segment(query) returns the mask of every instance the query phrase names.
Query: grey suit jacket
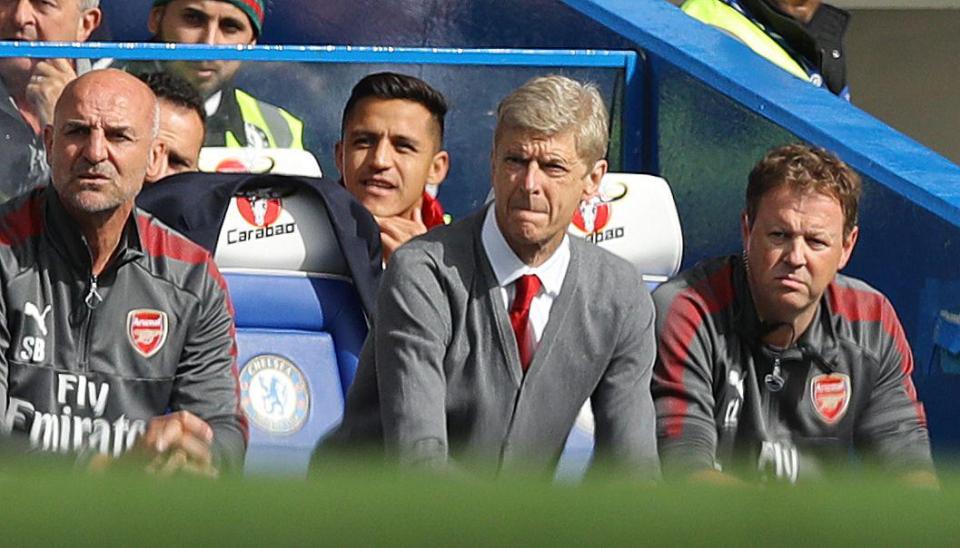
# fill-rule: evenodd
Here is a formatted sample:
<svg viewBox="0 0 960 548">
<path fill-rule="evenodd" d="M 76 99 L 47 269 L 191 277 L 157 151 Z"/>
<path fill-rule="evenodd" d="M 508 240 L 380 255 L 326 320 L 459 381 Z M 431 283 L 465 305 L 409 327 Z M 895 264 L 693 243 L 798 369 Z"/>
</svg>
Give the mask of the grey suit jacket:
<svg viewBox="0 0 960 548">
<path fill-rule="evenodd" d="M 648 292 L 631 264 L 581 239 L 571 238 L 571 259 L 560 294 L 554 302 L 541 341 L 525 376 L 522 372 L 517 347 L 500 291 L 480 239 L 484 210 L 455 224 L 435 229 L 401 247 L 390 260 L 378 297 L 378 320 L 363 349 L 356 378 L 348 393 L 344 421 L 329 443 L 336 446 L 370 443 L 384 447 L 389 458 L 403 464 L 450 465 L 452 461 L 495 472 L 506 468 L 549 471 L 554 469 L 581 406 L 590 397 L 596 422 L 596 458 L 607 457 L 645 479 L 660 475 L 655 436 L 655 415 L 650 392 L 651 373 L 655 355 L 653 306 Z"/>
</svg>

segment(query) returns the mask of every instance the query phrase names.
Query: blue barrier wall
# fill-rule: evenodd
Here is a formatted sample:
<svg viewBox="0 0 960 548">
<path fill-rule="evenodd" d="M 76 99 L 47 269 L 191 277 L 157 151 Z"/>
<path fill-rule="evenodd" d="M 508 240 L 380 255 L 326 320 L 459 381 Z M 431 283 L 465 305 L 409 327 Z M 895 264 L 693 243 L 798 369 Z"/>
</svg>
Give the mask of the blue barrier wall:
<svg viewBox="0 0 960 548">
<path fill-rule="evenodd" d="M 860 243 L 846 272 L 864 278 L 887 294 L 897 308 L 914 349 L 917 362 L 916 380 L 927 406 L 935 446 L 960 445 L 960 426 L 952 424 L 960 406 L 952 397 L 960 387 L 960 365 L 941 365 L 933 343 L 938 319 L 960 311 L 960 260 L 953 246 L 960 236 L 960 168 L 853 107 L 773 67 L 727 36 L 691 20 L 663 0 L 470 1 L 466 0 L 329 1 L 320 8 L 311 0 L 286 0 L 272 4 L 262 39 L 264 43 L 318 43 L 472 47 L 544 47 L 633 49 L 641 53 L 644 87 L 627 98 L 629 104 L 642 106 L 640 127 L 627 128 L 641 138 L 639 151 L 626 161 L 668 177 L 676 194 L 686 241 L 685 264 L 740 248 L 736 222 L 747 172 L 767 148 L 797 138 L 833 149 L 865 177 Z M 124 39 L 147 39 L 144 25 L 135 19 L 148 10 L 149 0 L 130 0 L 105 4 L 108 26 L 103 35 Z M 952 346 L 946 323 L 939 332 L 942 345 Z M 440 82 L 457 79 L 454 73 L 430 74 Z M 486 128 L 459 138 L 476 143 Z M 492 95 L 486 90 L 465 90 L 479 97 Z"/>
</svg>

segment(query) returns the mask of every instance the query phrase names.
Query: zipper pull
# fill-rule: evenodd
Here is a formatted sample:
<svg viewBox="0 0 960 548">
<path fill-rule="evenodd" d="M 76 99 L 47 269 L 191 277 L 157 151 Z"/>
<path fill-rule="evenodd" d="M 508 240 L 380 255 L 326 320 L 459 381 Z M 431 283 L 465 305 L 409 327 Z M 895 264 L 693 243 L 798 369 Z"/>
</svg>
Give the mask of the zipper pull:
<svg viewBox="0 0 960 548">
<path fill-rule="evenodd" d="M 780 358 L 778 357 L 774 359 L 773 367 L 773 371 L 765 376 L 764 381 L 767 388 L 772 392 L 778 392 L 783 389 L 785 382 L 781 372 L 780 362 Z"/>
<path fill-rule="evenodd" d="M 98 288 L 97 277 L 92 275 L 89 282 L 89 289 L 84 301 L 87 307 L 92 310 L 96 308 L 103 300 L 102 296 L 97 291 Z"/>
</svg>

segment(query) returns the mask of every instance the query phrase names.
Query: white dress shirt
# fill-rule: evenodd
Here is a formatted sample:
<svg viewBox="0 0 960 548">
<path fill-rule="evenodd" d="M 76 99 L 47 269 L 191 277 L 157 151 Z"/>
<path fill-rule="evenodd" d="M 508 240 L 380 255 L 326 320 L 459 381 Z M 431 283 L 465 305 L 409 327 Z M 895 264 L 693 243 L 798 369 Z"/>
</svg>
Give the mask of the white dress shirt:
<svg viewBox="0 0 960 548">
<path fill-rule="evenodd" d="M 570 250 L 569 235 L 565 234 L 562 242 L 553 255 L 539 267 L 533 268 L 522 262 L 508 245 L 496 221 L 494 209 L 495 205 L 491 205 L 487 212 L 482 229 L 481 237 L 483 247 L 499 284 L 504 303 L 508 313 L 515 293 L 515 281 L 524 274 L 535 274 L 541 279 L 542 287 L 531 303 L 526 344 L 528 349 L 532 349 L 531 357 L 538 347 L 554 300 L 559 294 L 570 260 Z M 592 435 L 595 429 L 595 423 L 589 398 L 584 404 L 576 420 L 577 426 Z"/>
<path fill-rule="evenodd" d="M 537 275 L 543 285 L 530 304 L 527 347 L 535 351 L 538 346 L 549 317 L 550 310 L 561 289 L 570 259 L 570 251 L 569 236 L 565 234 L 561 244 L 551 257 L 538 267 L 531 267 L 519 259 L 507 243 L 496 221 L 493 204 L 488 209 L 482 229 L 481 237 L 483 247 L 498 282 L 506 309 L 508 313 L 515 293 L 515 281 L 523 275 L 530 274 Z"/>
</svg>

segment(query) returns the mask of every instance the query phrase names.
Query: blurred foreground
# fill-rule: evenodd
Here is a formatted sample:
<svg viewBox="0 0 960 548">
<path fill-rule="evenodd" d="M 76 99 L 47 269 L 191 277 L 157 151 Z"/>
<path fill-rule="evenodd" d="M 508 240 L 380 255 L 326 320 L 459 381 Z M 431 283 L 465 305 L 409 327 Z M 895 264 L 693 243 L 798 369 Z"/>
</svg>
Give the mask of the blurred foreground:
<svg viewBox="0 0 960 548">
<path fill-rule="evenodd" d="M 682 486 L 641 487 L 601 480 L 575 487 L 518 479 L 484 482 L 419 475 L 398 476 L 376 467 L 345 466 L 316 481 L 270 478 L 204 480 L 183 478 L 157 479 L 125 469 L 92 477 L 56 462 L 5 459 L 0 464 L 0 485 L 7 501 L 2 526 L 4 545 L 221 545 L 227 543 L 241 545 L 499 545 L 525 543 L 576 545 L 620 544 L 723 545 L 905 545 L 956 544 L 960 538 L 960 520 L 955 517 L 960 498 L 956 473 L 941 474 L 944 489 L 939 492 L 912 490 L 880 478 L 794 487 L 713 488 Z"/>
</svg>

